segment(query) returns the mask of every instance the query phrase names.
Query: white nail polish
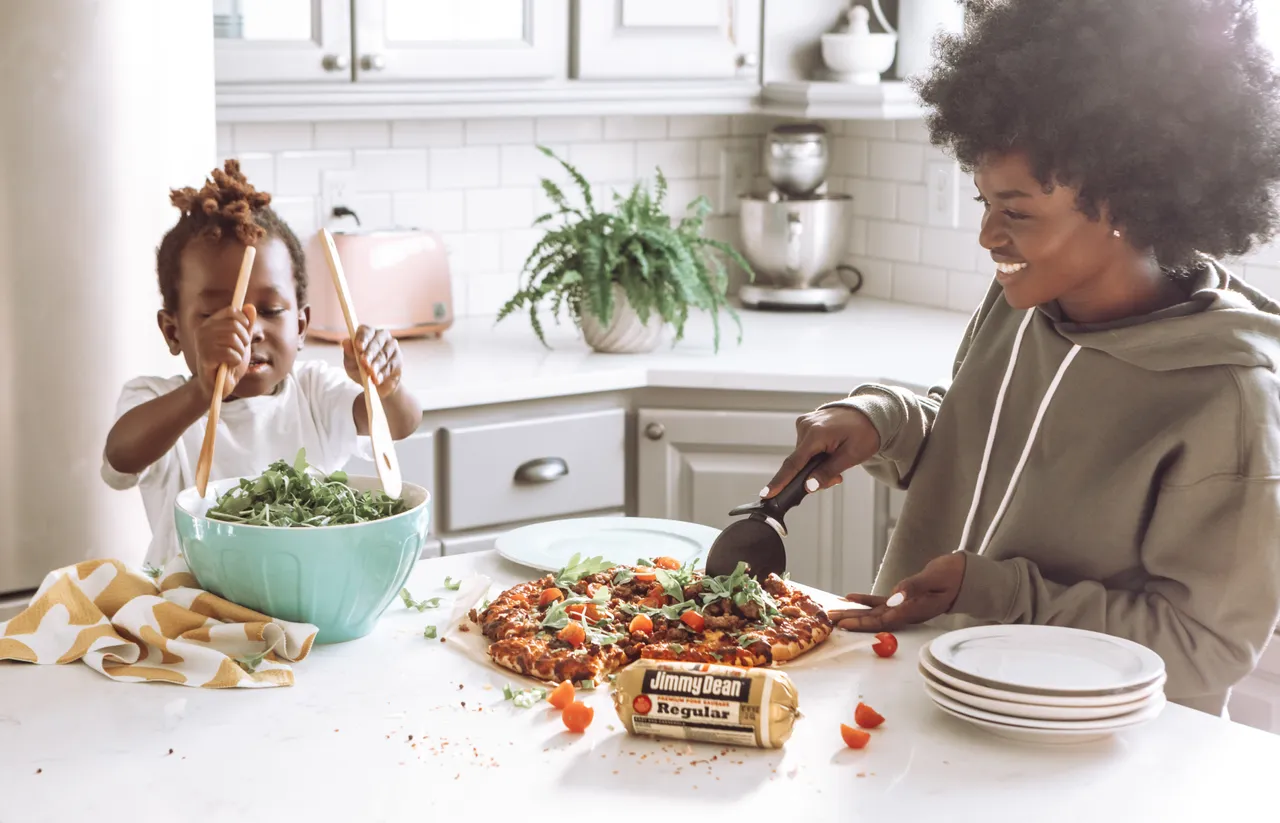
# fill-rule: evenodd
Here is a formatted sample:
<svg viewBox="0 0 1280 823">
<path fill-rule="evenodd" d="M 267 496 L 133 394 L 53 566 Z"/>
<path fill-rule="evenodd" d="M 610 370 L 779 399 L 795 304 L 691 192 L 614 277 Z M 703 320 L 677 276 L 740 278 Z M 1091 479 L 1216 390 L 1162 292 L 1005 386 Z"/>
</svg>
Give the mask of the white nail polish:
<svg viewBox="0 0 1280 823">
<path fill-rule="evenodd" d="M 900 606 L 905 600 L 905 594 L 898 592 L 890 596 L 886 601 L 886 607 L 893 608 Z"/>
<path fill-rule="evenodd" d="M 805 483 L 806 490 L 811 493 L 816 492 L 819 488 L 819 481 L 815 478 L 810 477 Z"/>
<path fill-rule="evenodd" d="M 765 486 L 767 487 L 762 488 L 758 496 L 763 499 L 768 497 L 770 492 L 769 487 Z"/>
</svg>

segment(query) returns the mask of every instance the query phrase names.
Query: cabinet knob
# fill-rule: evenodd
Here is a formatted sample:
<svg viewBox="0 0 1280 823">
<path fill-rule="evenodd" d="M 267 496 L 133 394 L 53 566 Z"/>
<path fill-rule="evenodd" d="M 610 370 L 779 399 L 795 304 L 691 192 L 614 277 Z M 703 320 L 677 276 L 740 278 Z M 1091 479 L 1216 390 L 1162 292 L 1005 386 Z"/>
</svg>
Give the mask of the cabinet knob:
<svg viewBox="0 0 1280 823">
<path fill-rule="evenodd" d="M 349 59 L 347 55 L 333 54 L 323 56 L 322 64 L 326 71 L 344 71 L 348 69 L 350 64 Z"/>
<path fill-rule="evenodd" d="M 665 434 L 665 428 L 661 423 L 653 422 L 646 426 L 645 431 L 645 436 L 649 439 L 654 441 L 661 440 Z"/>
<path fill-rule="evenodd" d="M 744 53 L 737 56 L 737 64 L 739 68 L 755 68 L 758 64 L 758 55 L 755 53 Z"/>
<path fill-rule="evenodd" d="M 384 69 L 386 65 L 385 57 L 380 54 L 364 55 L 361 60 L 361 68 L 370 71 L 380 71 Z"/>
</svg>

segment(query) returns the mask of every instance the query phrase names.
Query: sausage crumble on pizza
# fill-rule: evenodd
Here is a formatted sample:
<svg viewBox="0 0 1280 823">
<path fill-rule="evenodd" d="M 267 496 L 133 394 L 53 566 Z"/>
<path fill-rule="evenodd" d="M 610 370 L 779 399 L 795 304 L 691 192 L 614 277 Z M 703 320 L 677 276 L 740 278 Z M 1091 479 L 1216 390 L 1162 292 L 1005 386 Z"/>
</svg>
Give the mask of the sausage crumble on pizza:
<svg viewBox="0 0 1280 823">
<path fill-rule="evenodd" d="M 815 601 L 774 574 L 759 582 L 748 574 L 744 563 L 728 576 L 708 577 L 667 557 L 638 561 L 637 565 L 617 565 L 595 557 L 580 561 L 576 555 L 562 571 L 512 587 L 486 606 L 470 611 L 469 616 L 490 642 L 489 654 L 497 665 L 549 682 L 597 681 L 640 658 L 754 667 L 792 660 L 827 639 L 833 629 L 828 615 Z"/>
</svg>

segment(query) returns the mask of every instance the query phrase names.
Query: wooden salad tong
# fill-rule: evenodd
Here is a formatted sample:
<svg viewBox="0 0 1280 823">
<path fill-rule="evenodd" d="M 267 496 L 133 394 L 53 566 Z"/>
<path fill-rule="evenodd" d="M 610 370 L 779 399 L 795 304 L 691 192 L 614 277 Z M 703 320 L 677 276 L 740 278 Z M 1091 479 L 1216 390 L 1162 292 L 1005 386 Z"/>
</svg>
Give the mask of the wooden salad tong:
<svg viewBox="0 0 1280 823">
<path fill-rule="evenodd" d="M 386 494 L 393 498 L 400 498 L 402 491 L 402 478 L 384 408 L 372 377 L 357 356 L 361 374 L 373 451 L 378 474 Z M 357 333 L 358 325 L 341 262 L 331 233 L 326 229 L 321 229 L 324 250 L 330 268 L 341 307 L 347 324 L 349 336 L 353 342 Z"/>
</svg>

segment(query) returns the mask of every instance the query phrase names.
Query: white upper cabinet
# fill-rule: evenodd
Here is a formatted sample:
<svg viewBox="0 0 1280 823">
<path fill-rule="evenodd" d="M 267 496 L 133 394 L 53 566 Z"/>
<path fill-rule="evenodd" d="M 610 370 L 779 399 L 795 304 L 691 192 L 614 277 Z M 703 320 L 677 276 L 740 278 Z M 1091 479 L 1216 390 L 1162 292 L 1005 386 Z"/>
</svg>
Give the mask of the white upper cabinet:
<svg viewBox="0 0 1280 823">
<path fill-rule="evenodd" d="M 403 81 L 534 80 L 565 78 L 567 68 L 569 17 L 567 0 L 355 0 L 356 78 L 361 82 Z"/>
<path fill-rule="evenodd" d="M 318 81 L 323 82 L 350 80 L 352 75 L 350 0 L 213 0 L 213 28 L 215 36 L 215 72 L 219 83 Z"/>
<path fill-rule="evenodd" d="M 590 80 L 757 80 L 761 34 L 762 0 L 575 0 L 575 78 Z"/>
</svg>

